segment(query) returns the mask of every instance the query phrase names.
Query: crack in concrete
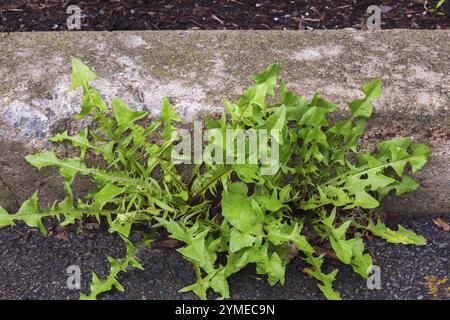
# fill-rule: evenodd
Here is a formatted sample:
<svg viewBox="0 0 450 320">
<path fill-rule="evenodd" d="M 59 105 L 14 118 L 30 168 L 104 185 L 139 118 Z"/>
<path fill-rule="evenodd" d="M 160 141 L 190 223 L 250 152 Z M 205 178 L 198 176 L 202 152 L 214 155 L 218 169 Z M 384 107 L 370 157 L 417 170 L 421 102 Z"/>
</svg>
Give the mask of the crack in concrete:
<svg viewBox="0 0 450 320">
<path fill-rule="evenodd" d="M 4 179 L 0 176 L 0 182 L 2 182 L 6 187 L 12 195 L 12 196 L 16 203 L 19 208 L 20 206 L 20 204 L 15 194 L 10 186 L 6 183 Z"/>
</svg>

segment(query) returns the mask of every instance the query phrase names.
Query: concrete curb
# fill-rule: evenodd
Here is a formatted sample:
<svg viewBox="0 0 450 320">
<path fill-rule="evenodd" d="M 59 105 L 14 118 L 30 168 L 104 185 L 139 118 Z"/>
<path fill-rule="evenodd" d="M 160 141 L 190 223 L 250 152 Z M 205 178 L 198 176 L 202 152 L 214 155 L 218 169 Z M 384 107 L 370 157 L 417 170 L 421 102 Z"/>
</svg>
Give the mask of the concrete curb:
<svg viewBox="0 0 450 320">
<path fill-rule="evenodd" d="M 11 211 L 39 188 L 40 198 L 46 203 L 62 197 L 61 182 L 55 170 L 36 171 L 25 162 L 24 155 L 50 146 L 46 138 L 54 133 L 79 126 L 69 118 L 80 109 L 81 92 L 69 92 L 70 56 L 77 56 L 94 69 L 103 79 L 94 83 L 108 99 L 117 95 L 135 108 L 158 112 L 162 96 L 169 96 L 180 113 L 189 119 L 200 118 L 202 114 L 221 111 L 223 98 L 232 98 L 250 83 L 249 76 L 273 62 L 280 62 L 283 77 L 291 89 L 310 96 L 318 89 L 326 99 L 341 103 L 340 112 L 345 113 L 345 103 L 359 95 L 358 88 L 376 76 L 383 78 L 383 97 L 377 104 L 362 144 L 369 147 L 379 140 L 399 136 L 412 136 L 414 140 L 426 143 L 432 148 L 433 154 L 428 165 L 417 176 L 422 184 L 419 190 L 401 198 L 388 198 L 383 205 L 390 212 L 400 214 L 415 214 L 450 213 L 450 72 L 450 30 L 428 31 L 394 30 L 375 32 L 362 32 L 350 30 L 305 32 L 287 31 L 217 31 L 199 32 L 177 31 L 151 32 L 79 32 L 0 34 L 0 205 Z M 80 192 L 89 188 L 88 184 L 78 181 L 75 189 Z"/>
</svg>

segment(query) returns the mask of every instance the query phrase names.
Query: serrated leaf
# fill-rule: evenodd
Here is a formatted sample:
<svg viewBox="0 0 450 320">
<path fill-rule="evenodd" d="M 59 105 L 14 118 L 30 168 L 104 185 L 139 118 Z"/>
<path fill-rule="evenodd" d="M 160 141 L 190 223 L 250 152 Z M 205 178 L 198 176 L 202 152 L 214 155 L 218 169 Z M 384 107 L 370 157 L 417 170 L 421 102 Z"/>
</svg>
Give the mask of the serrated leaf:
<svg viewBox="0 0 450 320">
<path fill-rule="evenodd" d="M 290 241 L 296 245 L 302 252 L 307 253 L 313 253 L 314 249 L 308 242 L 305 236 L 300 234 L 301 226 L 297 223 L 290 225 L 282 222 L 278 220 L 273 220 L 273 222 L 267 225 L 266 229 L 268 234 L 268 238 L 272 243 L 276 245 L 285 244 Z"/>
<path fill-rule="evenodd" d="M 265 99 L 267 94 L 274 95 L 274 91 L 275 85 L 277 81 L 279 72 L 279 67 L 277 64 L 273 64 L 268 67 L 262 72 L 252 77 L 257 84 L 249 88 L 241 95 L 237 106 L 238 116 L 239 120 L 249 117 L 253 115 L 253 108 L 255 104 L 263 109 L 266 105 Z M 232 105 L 228 105 L 228 109 L 232 110 L 231 109 Z"/>
<path fill-rule="evenodd" d="M 235 172 L 243 182 L 250 183 L 257 182 L 261 180 L 260 172 L 261 170 L 259 166 L 255 164 L 233 164 L 233 168 Z"/>
<path fill-rule="evenodd" d="M 92 110 L 96 110 L 96 108 L 103 111 L 107 111 L 108 107 L 103 100 L 100 92 L 91 87 L 85 86 L 83 95 L 82 106 L 80 112 L 73 117 L 76 119 L 81 119 L 90 114 Z"/>
<path fill-rule="evenodd" d="M 182 288 L 183 289 L 178 290 L 179 293 L 183 293 L 191 291 L 195 293 L 200 299 L 204 300 L 208 299 L 207 298 L 206 292 L 209 287 L 210 284 L 208 282 L 204 281 L 197 281 L 197 282 L 193 284 Z"/>
<path fill-rule="evenodd" d="M 117 279 L 117 277 L 120 272 L 124 272 L 129 265 L 142 269 L 142 266 L 138 262 L 133 256 L 133 255 L 137 249 L 130 241 L 122 237 L 125 243 L 127 249 L 126 258 L 118 260 L 108 256 L 108 260 L 110 265 L 110 270 L 108 276 L 103 280 L 98 277 L 93 271 L 92 275 L 92 279 L 90 287 L 90 294 L 88 295 L 81 293 L 80 296 L 80 300 L 95 300 L 99 294 L 112 290 L 114 288 L 122 292 L 124 289 Z"/>
<path fill-rule="evenodd" d="M 76 58 L 72 58 L 72 76 L 71 81 L 70 90 L 73 90 L 79 87 L 87 86 L 89 81 L 92 81 L 98 78 L 96 74 L 87 66 L 78 59 Z"/>
<path fill-rule="evenodd" d="M 7 226 L 9 226 L 13 224 L 13 220 L 11 220 L 10 215 L 4 208 L 0 206 L 0 227 Z"/>
<path fill-rule="evenodd" d="M 317 144 L 319 144 L 327 148 L 329 147 L 325 133 L 318 127 L 315 127 L 308 130 L 306 135 L 304 139 L 304 144 L 312 143 Z M 317 148 L 316 153 L 320 152 Z M 314 156 L 316 156 L 315 153 Z"/>
<path fill-rule="evenodd" d="M 323 111 L 325 113 L 331 112 L 336 110 L 337 108 L 336 104 L 333 103 L 324 99 L 320 96 L 320 93 L 316 93 L 313 98 L 310 104 L 311 107 L 316 107 Z"/>
<path fill-rule="evenodd" d="M 225 276 L 225 269 L 221 269 L 220 271 L 216 272 L 214 276 L 211 278 L 210 285 L 213 290 L 218 293 L 224 298 L 226 299 L 230 298 L 230 295 L 228 283 Z"/>
<path fill-rule="evenodd" d="M 228 190 L 222 193 L 222 213 L 225 219 L 229 221 L 231 225 L 238 229 L 240 231 L 246 234 L 251 234 L 258 230 L 258 226 L 263 220 L 262 213 L 257 210 L 248 199 L 247 192 L 248 194 L 248 187 L 243 183 L 233 183 L 228 186 Z"/>
<path fill-rule="evenodd" d="M 233 228 L 230 234 L 230 247 L 229 251 L 233 253 L 238 251 L 243 248 L 252 246 L 255 241 L 255 237 L 249 234 L 246 234 L 242 233 L 236 229 Z"/>
<path fill-rule="evenodd" d="M 331 245 L 332 247 L 335 252 L 337 257 L 344 263 L 346 264 L 350 264 L 351 259 L 353 255 L 353 253 L 354 239 L 347 240 L 343 239 L 336 239 L 332 238 L 330 239 Z"/>
<path fill-rule="evenodd" d="M 426 245 L 427 241 L 423 236 L 416 235 L 413 231 L 406 229 L 400 225 L 398 225 L 398 229 L 399 230 L 395 231 L 389 228 L 382 222 L 379 220 L 375 225 L 371 220 L 367 228 L 372 234 L 373 234 L 386 240 L 387 242 L 392 243 L 410 244 L 419 245 Z"/>
<path fill-rule="evenodd" d="M 399 196 L 405 193 L 410 192 L 416 190 L 419 186 L 419 184 L 412 178 L 410 176 L 404 175 L 402 178 L 401 182 L 393 186 L 393 187 L 396 191 L 396 195 Z"/>
<path fill-rule="evenodd" d="M 273 96 L 275 93 L 274 91 L 276 83 L 278 79 L 279 73 L 279 65 L 277 64 L 270 64 L 265 70 L 260 73 L 253 76 L 252 77 L 252 78 L 256 83 L 258 85 L 264 84 L 269 95 Z"/>
<path fill-rule="evenodd" d="M 293 120 L 299 122 L 303 115 L 306 111 L 308 107 L 308 99 L 304 96 L 299 96 L 293 92 L 287 90 L 283 80 L 281 88 L 281 99 L 280 103 L 286 106 L 286 119 L 289 121 Z"/>
<path fill-rule="evenodd" d="M 266 193 L 258 193 L 254 194 L 252 198 L 256 200 L 258 203 L 263 205 L 265 209 L 272 212 L 276 212 L 283 208 L 283 202 L 281 193 L 279 199 L 278 195 L 277 190 L 273 190 L 272 194 L 270 196 Z"/>
<path fill-rule="evenodd" d="M 155 219 L 165 227 L 170 234 L 172 238 L 188 243 L 190 240 L 190 236 L 187 232 L 185 228 L 183 227 L 177 222 L 173 220 L 167 220 L 162 218 L 156 217 Z"/>
<path fill-rule="evenodd" d="M 299 125 L 306 125 L 316 127 L 328 126 L 328 122 L 325 116 L 325 112 L 317 107 L 313 107 L 309 108 L 303 115 L 299 122 Z"/>
<path fill-rule="evenodd" d="M 355 198 L 352 204 L 345 207 L 346 209 L 350 209 L 355 207 L 359 207 L 369 209 L 375 208 L 379 206 L 379 202 L 369 194 L 367 192 L 363 191 L 357 191 L 359 192 L 355 192 Z"/>
<path fill-rule="evenodd" d="M 423 144 L 412 144 L 413 153 L 413 157 L 409 160 L 412 166 L 412 173 L 416 173 L 419 170 L 425 165 L 428 160 L 428 159 L 431 154 L 431 149 L 427 146 Z"/>
<path fill-rule="evenodd" d="M 275 130 L 273 129 L 281 130 L 285 127 L 286 123 L 286 106 L 284 105 L 279 106 L 274 113 L 268 117 L 266 121 L 262 124 L 254 128 L 256 129 L 260 129 Z"/>
<path fill-rule="evenodd" d="M 359 274 L 364 278 L 368 278 L 368 272 L 373 264 L 373 262 L 372 258 L 370 254 L 364 254 L 364 244 L 362 238 L 358 238 L 354 240 L 353 251 L 353 257 L 351 261 L 351 265 L 354 271 Z"/>
<path fill-rule="evenodd" d="M 204 230 L 204 231 L 193 237 L 188 241 L 188 245 L 182 248 L 176 250 L 181 253 L 186 258 L 191 261 L 197 262 L 199 265 L 201 267 L 209 273 L 213 268 L 212 261 L 210 261 L 206 248 L 205 243 L 205 238 L 209 230 Z"/>
<path fill-rule="evenodd" d="M 102 187 L 99 191 L 94 194 L 93 198 L 94 202 L 92 206 L 93 207 L 99 210 L 100 210 L 109 202 L 119 195 L 124 191 L 123 188 L 118 187 L 112 184 L 106 184 L 106 185 Z"/>
<path fill-rule="evenodd" d="M 167 97 L 163 97 L 162 102 L 162 104 L 161 119 L 167 123 L 171 121 L 175 121 L 178 122 L 182 121 L 181 117 L 176 113 L 169 101 Z"/>
<path fill-rule="evenodd" d="M 334 225 L 334 221 L 336 216 L 336 208 L 334 208 L 329 216 L 323 215 L 320 220 L 320 221 L 325 228 L 326 233 L 327 233 L 332 247 L 337 256 L 342 262 L 349 265 L 353 256 L 353 248 L 355 241 L 355 239 L 346 240 L 346 233 L 352 221 L 348 220 L 343 223 L 337 229 Z"/>
<path fill-rule="evenodd" d="M 268 275 L 268 283 L 272 286 L 279 282 L 284 285 L 285 279 L 285 267 L 282 262 L 282 261 L 275 251 L 270 257 L 263 262 L 257 264 L 259 273 L 263 273 Z"/>
<path fill-rule="evenodd" d="M 132 109 L 126 104 L 118 98 L 113 98 L 111 102 L 112 107 L 114 114 L 114 116 L 120 128 L 124 130 L 130 127 L 133 122 L 138 120 L 146 116 L 148 112 L 142 111 L 136 111 Z"/>
<path fill-rule="evenodd" d="M 77 158 L 70 158 L 62 160 L 58 158 L 53 150 L 46 151 L 33 155 L 29 155 L 25 157 L 28 162 L 32 165 L 39 169 L 49 166 L 58 166 L 60 174 L 65 177 L 66 185 L 66 190 L 70 195 L 71 193 L 68 188 L 73 182 L 74 178 L 77 173 L 86 174 L 86 167 L 84 163 L 81 159 Z"/>
<path fill-rule="evenodd" d="M 65 141 L 69 141 L 75 146 L 80 148 L 81 152 L 81 158 L 84 158 L 86 153 L 88 149 L 92 149 L 102 154 L 107 158 L 112 159 L 113 157 L 112 150 L 113 152 L 114 142 L 112 141 L 106 144 L 101 145 L 97 145 L 89 141 L 88 136 L 88 129 L 86 128 L 82 130 L 82 131 L 75 135 L 70 136 L 66 131 L 62 133 L 57 134 L 49 139 L 51 141 L 58 142 Z"/>
<path fill-rule="evenodd" d="M 324 285 L 318 284 L 319 289 L 321 290 L 325 297 L 329 300 L 342 300 L 339 292 L 335 291 L 332 286 L 328 284 L 326 285 Z M 337 273 L 338 269 L 334 270 L 334 274 L 338 274 Z"/>
<path fill-rule="evenodd" d="M 361 90 L 366 96 L 362 99 L 357 99 L 347 104 L 349 107 L 354 118 L 360 116 L 360 117 L 369 118 L 372 114 L 373 107 L 371 103 L 372 100 L 381 97 L 381 79 L 378 78 L 373 80 L 364 86 Z"/>
<path fill-rule="evenodd" d="M 22 221 L 30 227 L 38 227 L 45 236 L 47 232 L 42 222 L 44 215 L 40 214 L 38 206 L 38 196 L 36 191 L 32 197 L 24 202 L 21 206 L 17 213 L 13 214 L 8 214 L 4 209 L 0 208 L 0 226 L 7 226 L 14 225 L 16 220 Z"/>
<path fill-rule="evenodd" d="M 318 284 L 319 289 L 321 290 L 327 299 L 332 300 L 341 300 L 340 294 L 334 290 L 332 286 L 334 281 L 335 281 L 338 270 L 337 269 L 327 274 L 323 273 L 321 270 L 322 265 L 324 261 L 323 255 L 315 258 L 312 254 L 308 254 L 306 260 L 312 267 L 312 269 L 304 269 L 305 272 L 321 282 L 323 284 Z"/>
</svg>

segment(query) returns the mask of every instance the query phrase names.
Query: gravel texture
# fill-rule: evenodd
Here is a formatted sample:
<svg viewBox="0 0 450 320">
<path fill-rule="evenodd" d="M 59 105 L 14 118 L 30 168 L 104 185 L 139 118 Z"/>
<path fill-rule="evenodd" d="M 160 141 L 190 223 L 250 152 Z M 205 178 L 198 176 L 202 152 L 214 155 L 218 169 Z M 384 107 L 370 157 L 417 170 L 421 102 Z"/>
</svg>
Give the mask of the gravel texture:
<svg viewBox="0 0 450 320">
<path fill-rule="evenodd" d="M 91 272 L 95 270 L 101 277 L 108 271 L 107 254 L 118 258 L 125 252 L 121 242 L 117 236 L 109 234 L 106 230 L 92 230 L 79 235 L 72 233 L 68 234 L 68 240 L 58 239 L 53 235 L 45 238 L 36 231 L 20 226 L 13 228 L 8 227 L 0 229 L 0 299 L 78 299 L 78 291 L 66 289 L 66 267 L 75 264 L 81 267 L 82 273 L 82 290 L 87 290 Z M 389 220 L 388 225 L 394 226 L 399 223 L 426 237 L 429 241 L 425 247 L 419 247 L 389 244 L 374 238 L 367 241 L 367 248 L 373 255 L 375 263 L 381 268 L 381 290 L 367 290 L 366 282 L 349 268 L 331 260 L 326 263 L 326 269 L 340 268 L 335 288 L 341 292 L 344 299 L 449 299 L 449 281 L 445 283 L 445 277 L 449 276 L 450 234 L 437 227 L 433 222 L 431 217 L 396 217 Z M 177 290 L 194 281 L 194 274 L 191 267 L 173 248 L 145 248 L 139 252 L 138 257 L 146 271 L 132 269 L 120 276 L 120 281 L 126 290 L 123 294 L 117 291 L 100 295 L 101 299 L 189 299 L 196 298 L 190 293 L 178 294 Z M 249 267 L 230 278 L 230 288 L 233 299 L 323 299 L 315 281 L 304 274 L 301 270 L 306 265 L 299 257 L 289 264 L 286 276 L 286 285 L 270 287 L 263 277 L 256 275 L 254 267 Z"/>
</svg>

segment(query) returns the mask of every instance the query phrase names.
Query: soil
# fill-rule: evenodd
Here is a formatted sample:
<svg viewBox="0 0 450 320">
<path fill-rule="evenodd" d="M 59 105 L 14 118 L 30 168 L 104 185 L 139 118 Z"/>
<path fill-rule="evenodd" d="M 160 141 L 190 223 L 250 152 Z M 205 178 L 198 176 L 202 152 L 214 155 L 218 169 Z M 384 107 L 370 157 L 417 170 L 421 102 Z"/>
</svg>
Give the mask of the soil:
<svg viewBox="0 0 450 320">
<path fill-rule="evenodd" d="M 66 22 L 68 15 L 66 11 L 68 6 L 75 4 L 82 9 L 81 30 L 197 30 L 224 29 L 282 29 L 299 30 L 351 28 L 364 29 L 365 21 L 369 15 L 365 12 L 370 5 L 379 5 L 381 10 L 381 29 L 399 28 L 418 29 L 448 29 L 450 25 L 450 1 L 446 0 L 437 13 L 427 13 L 425 8 L 432 8 L 439 0 L 316 0 L 275 1 L 261 0 L 201 0 L 197 1 L 173 0 L 148 1 L 142 0 L 101 0 L 79 1 L 57 0 L 3 0 L 0 4 L 0 31 L 6 32 L 21 31 L 44 31 L 67 30 Z"/>
</svg>

